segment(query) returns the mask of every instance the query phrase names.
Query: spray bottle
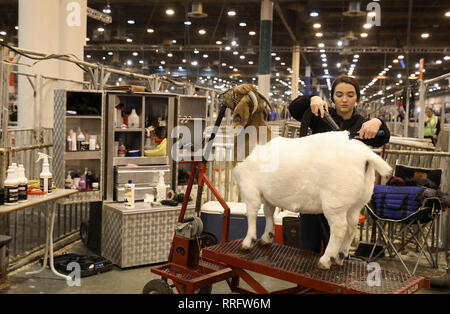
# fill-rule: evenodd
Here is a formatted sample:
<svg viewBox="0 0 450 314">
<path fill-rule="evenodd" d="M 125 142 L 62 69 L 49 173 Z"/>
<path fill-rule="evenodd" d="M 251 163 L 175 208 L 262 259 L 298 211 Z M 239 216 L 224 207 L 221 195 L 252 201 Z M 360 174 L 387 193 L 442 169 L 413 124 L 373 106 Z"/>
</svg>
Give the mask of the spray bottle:
<svg viewBox="0 0 450 314">
<path fill-rule="evenodd" d="M 17 175 L 18 179 L 18 200 L 20 203 L 25 202 L 27 202 L 28 188 L 28 181 L 26 177 L 25 176 L 25 170 L 22 164 L 19 164 Z"/>
<path fill-rule="evenodd" d="M 48 158 L 52 158 L 44 153 L 38 152 L 39 157 L 37 161 L 35 162 L 39 162 L 42 158 L 43 160 L 42 172 L 40 174 L 40 184 L 41 190 L 48 193 L 48 194 L 52 193 L 52 175 L 50 171 L 49 165 Z"/>
<path fill-rule="evenodd" d="M 164 171 L 160 171 L 159 176 L 159 181 L 156 188 L 157 192 L 157 201 L 159 202 L 166 199 L 166 186 L 164 180 Z"/>
<path fill-rule="evenodd" d="M 145 129 L 146 131 L 146 137 L 144 147 L 145 150 L 152 150 L 156 148 L 156 145 L 154 136 L 152 136 L 152 132 L 154 132 L 155 128 L 154 126 L 150 126 Z"/>
</svg>

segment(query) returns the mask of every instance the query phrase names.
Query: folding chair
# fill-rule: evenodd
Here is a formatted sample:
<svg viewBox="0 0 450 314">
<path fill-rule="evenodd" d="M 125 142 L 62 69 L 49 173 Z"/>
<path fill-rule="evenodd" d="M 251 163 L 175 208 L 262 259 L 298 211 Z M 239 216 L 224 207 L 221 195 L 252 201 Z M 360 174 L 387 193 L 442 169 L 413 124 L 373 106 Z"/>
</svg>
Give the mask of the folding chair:
<svg viewBox="0 0 450 314">
<path fill-rule="evenodd" d="M 411 210 L 406 214 L 406 210 L 402 213 L 385 212 L 379 210 L 380 200 L 378 200 L 378 208 L 374 196 L 366 208 L 369 214 L 376 226 L 379 236 L 374 244 L 368 260 L 372 261 L 379 257 L 386 250 L 381 250 L 374 256 L 375 249 L 379 243 L 384 245 L 388 252 L 390 257 L 398 257 L 408 274 L 414 274 L 416 270 L 423 255 L 434 269 L 438 267 L 438 242 L 439 226 L 439 219 L 442 209 L 442 205 L 440 199 L 434 195 L 430 197 L 424 197 L 422 201 L 417 203 L 417 208 L 407 207 Z M 427 169 L 400 165 L 395 166 L 394 176 L 403 179 L 407 182 L 427 183 L 435 188 L 439 188 L 442 174 L 442 169 Z M 418 253 L 412 273 L 400 254 L 409 243 L 415 243 Z M 396 248 L 394 242 L 399 239 L 402 239 L 400 248 Z M 409 200 L 401 205 L 408 203 L 413 204 Z"/>
</svg>

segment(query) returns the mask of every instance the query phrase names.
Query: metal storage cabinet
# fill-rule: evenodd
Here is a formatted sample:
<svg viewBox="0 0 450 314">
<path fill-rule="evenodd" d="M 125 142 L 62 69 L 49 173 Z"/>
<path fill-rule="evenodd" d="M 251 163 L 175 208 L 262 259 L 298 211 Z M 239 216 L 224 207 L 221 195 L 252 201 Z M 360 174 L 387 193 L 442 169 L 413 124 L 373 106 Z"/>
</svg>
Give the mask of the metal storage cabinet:
<svg viewBox="0 0 450 314">
<path fill-rule="evenodd" d="M 54 90 L 54 144 L 53 157 L 50 162 L 53 179 L 57 188 L 64 188 L 66 178 L 69 170 L 83 170 L 87 168 L 94 170 L 99 179 L 99 190 L 95 191 L 81 192 L 67 198 L 63 203 L 68 204 L 73 203 L 102 201 L 103 197 L 104 177 L 104 150 L 105 144 L 104 127 L 105 121 L 104 116 L 105 100 L 104 93 L 99 91 L 79 90 Z M 74 128 L 79 126 L 83 130 L 88 129 L 91 133 L 97 135 L 97 143 L 99 143 L 100 149 L 95 151 L 66 151 L 66 143 L 69 129 Z M 66 115 L 67 110 L 73 110 L 74 105 L 81 103 L 80 108 L 86 111 L 70 116 Z"/>
<path fill-rule="evenodd" d="M 102 213 L 102 256 L 112 261 L 113 263 L 122 268 L 163 262 L 167 261 L 181 206 L 172 207 L 165 206 L 150 208 L 149 204 L 142 203 L 136 203 L 135 209 L 127 209 L 123 204 L 113 203 L 104 203 Z M 191 205 L 187 208 L 185 217 L 189 217 L 194 215 L 194 205 Z"/>
<path fill-rule="evenodd" d="M 121 198 L 116 198 L 115 190 L 119 184 L 115 180 L 114 174 L 118 167 L 126 166 L 129 164 L 135 164 L 139 166 L 155 167 L 156 170 L 161 166 L 165 165 L 170 173 L 168 181 L 166 178 L 166 183 L 173 187 L 172 176 L 172 160 L 170 152 L 173 142 L 173 140 L 170 135 L 174 126 L 174 110 L 176 94 L 144 93 L 108 92 L 106 97 L 107 101 L 107 121 L 106 125 L 107 149 L 107 156 L 105 164 L 106 181 L 105 184 L 105 199 L 108 201 L 121 201 Z M 162 156 L 144 157 L 145 128 L 149 120 L 156 117 L 160 117 L 166 124 L 167 152 L 167 156 Z M 121 103 L 128 108 L 134 106 L 140 119 L 139 128 L 129 128 L 123 129 L 114 126 L 115 106 Z M 139 157 L 117 157 L 117 153 L 114 142 L 121 142 L 129 149 L 137 150 L 141 153 Z M 151 188 L 149 183 L 147 189 Z"/>
</svg>

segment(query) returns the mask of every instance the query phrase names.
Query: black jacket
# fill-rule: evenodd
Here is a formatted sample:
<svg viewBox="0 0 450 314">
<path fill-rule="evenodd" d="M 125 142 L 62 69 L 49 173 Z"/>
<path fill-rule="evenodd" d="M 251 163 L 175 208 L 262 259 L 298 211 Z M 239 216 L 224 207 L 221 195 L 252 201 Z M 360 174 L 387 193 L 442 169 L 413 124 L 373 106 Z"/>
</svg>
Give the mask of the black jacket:
<svg viewBox="0 0 450 314">
<path fill-rule="evenodd" d="M 290 103 L 289 107 L 289 111 L 293 118 L 301 122 L 301 136 L 307 135 L 305 126 L 309 126 L 313 134 L 332 131 L 331 127 L 320 117 L 316 117 L 310 110 L 310 98 L 313 96 L 299 96 Z M 350 119 L 344 120 L 339 116 L 334 108 L 329 108 L 329 112 L 331 116 L 337 124 L 342 130 L 347 130 L 351 133 L 355 133 L 359 131 L 363 123 L 369 120 L 354 112 Z M 384 136 L 378 136 L 372 139 L 367 139 L 361 140 L 367 145 L 375 147 L 379 147 L 389 142 L 390 136 L 389 130 L 384 121 L 380 119 L 382 123 L 379 129 L 384 131 Z"/>
</svg>

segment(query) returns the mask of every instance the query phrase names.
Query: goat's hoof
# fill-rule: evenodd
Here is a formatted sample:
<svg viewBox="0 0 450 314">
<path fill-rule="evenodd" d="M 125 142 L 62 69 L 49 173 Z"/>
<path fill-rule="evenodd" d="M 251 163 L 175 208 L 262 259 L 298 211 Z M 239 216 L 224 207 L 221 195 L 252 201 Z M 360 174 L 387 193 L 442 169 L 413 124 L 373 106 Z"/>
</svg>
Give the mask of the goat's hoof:
<svg viewBox="0 0 450 314">
<path fill-rule="evenodd" d="M 239 249 L 240 249 L 240 251 L 246 252 L 250 251 L 250 247 L 243 245 L 241 245 Z"/>
<path fill-rule="evenodd" d="M 253 247 L 257 240 L 254 238 L 253 237 L 250 241 L 246 241 L 245 238 L 240 247 L 240 250 L 246 252 L 248 251 Z M 251 242 L 248 244 L 246 243 Z"/>
<path fill-rule="evenodd" d="M 319 262 L 317 265 L 318 268 L 321 269 L 327 270 L 330 269 L 331 263 L 330 261 L 328 262 L 325 261 L 325 259 L 321 258 L 320 257 Z"/>
<path fill-rule="evenodd" d="M 345 260 L 345 254 L 343 252 L 339 252 L 339 259 L 343 260 L 344 258 Z"/>
<path fill-rule="evenodd" d="M 331 264 L 336 264 L 336 259 L 334 257 L 330 257 L 330 260 Z"/>
<path fill-rule="evenodd" d="M 263 235 L 260 240 L 261 245 L 271 245 L 274 241 L 275 236 L 274 235 L 271 231 L 266 237 L 266 234 Z"/>
</svg>

